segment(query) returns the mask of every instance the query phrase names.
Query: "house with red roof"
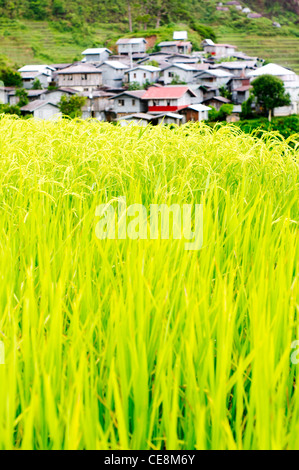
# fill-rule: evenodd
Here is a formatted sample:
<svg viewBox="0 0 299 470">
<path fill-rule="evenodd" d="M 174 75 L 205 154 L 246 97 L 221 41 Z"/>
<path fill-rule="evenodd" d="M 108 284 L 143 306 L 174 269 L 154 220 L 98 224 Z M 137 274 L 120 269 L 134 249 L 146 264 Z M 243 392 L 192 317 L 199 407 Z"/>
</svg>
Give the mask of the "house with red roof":
<svg viewBox="0 0 299 470">
<path fill-rule="evenodd" d="M 148 103 L 148 111 L 152 113 L 171 112 L 176 112 L 184 108 L 192 103 L 192 98 L 198 96 L 187 86 L 178 86 L 156 87 L 155 86 L 149 88 L 143 96 L 142 99 Z"/>
</svg>

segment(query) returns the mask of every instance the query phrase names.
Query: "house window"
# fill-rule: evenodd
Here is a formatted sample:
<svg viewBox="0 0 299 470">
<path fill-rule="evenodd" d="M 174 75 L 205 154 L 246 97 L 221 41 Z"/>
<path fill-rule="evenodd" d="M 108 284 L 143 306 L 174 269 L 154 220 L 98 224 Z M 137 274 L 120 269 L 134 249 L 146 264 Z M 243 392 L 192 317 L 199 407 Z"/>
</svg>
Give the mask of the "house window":
<svg viewBox="0 0 299 470">
<path fill-rule="evenodd" d="M 134 79 L 138 78 L 137 77 L 137 73 L 134 73 Z"/>
<path fill-rule="evenodd" d="M 72 80 L 73 79 L 72 75 L 69 75 L 68 78 L 68 80 Z"/>
<path fill-rule="evenodd" d="M 81 77 L 82 80 L 87 80 L 87 74 L 83 74 Z"/>
<path fill-rule="evenodd" d="M 167 100 L 167 106 L 170 106 L 171 105 L 171 101 L 169 100 Z"/>
<path fill-rule="evenodd" d="M 136 102 L 136 100 L 134 98 L 132 101 L 132 106 L 135 106 Z"/>
<path fill-rule="evenodd" d="M 118 102 L 118 106 L 122 107 L 125 106 L 125 100 L 123 99 L 119 99 Z"/>
<path fill-rule="evenodd" d="M 158 105 L 157 101 L 153 100 L 153 106 L 157 106 Z"/>
<path fill-rule="evenodd" d="M 144 72 L 144 78 L 148 77 L 147 76 L 146 72 L 145 74 Z"/>
</svg>

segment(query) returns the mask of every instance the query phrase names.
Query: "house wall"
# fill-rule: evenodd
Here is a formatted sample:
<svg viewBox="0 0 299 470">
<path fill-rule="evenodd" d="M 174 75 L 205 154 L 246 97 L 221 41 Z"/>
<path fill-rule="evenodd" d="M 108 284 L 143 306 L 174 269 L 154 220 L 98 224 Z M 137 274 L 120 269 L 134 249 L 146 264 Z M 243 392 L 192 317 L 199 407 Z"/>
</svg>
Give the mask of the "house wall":
<svg viewBox="0 0 299 470">
<path fill-rule="evenodd" d="M 0 90 L 0 103 L 3 104 L 8 104 L 8 94 L 5 90 L 1 89 Z"/>
<path fill-rule="evenodd" d="M 76 74 L 58 74 L 58 87 L 69 87 L 74 89 L 78 91 L 91 91 L 102 85 L 102 73 L 80 73 Z"/>
<path fill-rule="evenodd" d="M 50 104 L 45 104 L 44 106 L 34 111 L 34 118 L 42 119 L 46 119 L 45 120 L 53 118 L 54 116 L 61 115 L 61 113 L 59 113 L 59 109 L 55 107 Z"/>
<path fill-rule="evenodd" d="M 134 44 L 130 44 L 118 45 L 118 53 L 121 54 L 127 55 L 131 53 L 142 53 L 146 52 L 146 45 L 143 41 L 142 43 Z"/>
<path fill-rule="evenodd" d="M 49 80 L 48 82 L 49 76 L 42 74 L 41 74 L 32 79 L 23 79 L 23 87 L 26 89 L 32 89 L 33 84 L 35 80 L 39 80 L 43 88 L 47 88 L 49 84 Z"/>
<path fill-rule="evenodd" d="M 100 54 L 89 54 L 84 56 L 86 60 L 86 62 L 103 62 L 109 59 L 109 53 L 106 51 L 105 51 Z"/>
<path fill-rule="evenodd" d="M 115 69 L 110 66 L 109 67 L 107 64 L 103 64 L 97 68 L 102 72 L 102 81 L 103 85 L 104 85 L 115 88 L 121 88 L 124 80 L 124 73 L 127 69 Z"/>
<path fill-rule="evenodd" d="M 154 72 L 146 71 L 141 69 L 137 69 L 137 70 L 132 71 L 127 74 L 125 74 L 129 76 L 129 83 L 136 82 L 142 85 L 146 83 L 147 80 L 148 82 L 152 83 L 157 81 L 159 77 L 159 72 Z"/>
<path fill-rule="evenodd" d="M 120 117 L 123 115 L 129 114 L 133 114 L 145 112 L 147 111 L 147 104 L 139 99 L 127 95 L 123 95 L 118 98 L 113 99 L 113 109 L 116 114 Z M 121 101 L 121 104 L 118 102 Z M 134 101 L 135 99 L 135 103 L 134 105 Z"/>
<path fill-rule="evenodd" d="M 181 98 L 177 99 L 165 99 L 153 100 L 149 100 L 148 104 L 149 108 L 149 111 L 161 112 L 170 111 L 168 112 L 176 111 L 180 108 L 191 104 L 191 96 L 187 93 L 185 93 Z"/>
<path fill-rule="evenodd" d="M 194 80 L 194 72 L 181 69 L 177 67 L 173 66 L 173 67 L 167 69 L 163 71 L 164 84 L 166 85 L 171 83 L 174 77 L 174 76 L 178 76 L 180 81 L 187 83 L 192 83 Z"/>
<path fill-rule="evenodd" d="M 233 48 L 227 48 L 223 46 L 211 45 L 212 46 L 206 45 L 208 46 L 204 46 L 204 52 L 210 54 L 216 58 L 221 58 L 233 56 L 234 52 L 235 54 L 235 49 Z"/>
</svg>

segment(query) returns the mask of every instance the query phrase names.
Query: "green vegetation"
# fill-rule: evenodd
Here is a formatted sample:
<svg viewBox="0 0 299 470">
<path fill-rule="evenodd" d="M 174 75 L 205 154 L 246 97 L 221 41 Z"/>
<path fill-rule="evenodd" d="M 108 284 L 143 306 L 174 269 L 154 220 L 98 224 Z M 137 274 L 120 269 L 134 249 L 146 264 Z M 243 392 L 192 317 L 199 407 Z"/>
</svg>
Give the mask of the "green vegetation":
<svg viewBox="0 0 299 470">
<path fill-rule="evenodd" d="M 236 123 L 235 124 L 242 129 L 243 132 L 250 134 L 253 132 L 258 137 L 262 137 L 265 132 L 269 132 L 274 131 L 282 136 L 286 139 L 290 138 L 298 142 L 299 140 L 299 115 L 294 115 L 292 116 L 275 118 L 274 117 L 270 123 L 267 118 L 259 118 L 247 120 L 242 120 Z"/>
<path fill-rule="evenodd" d="M 94 122 L 20 120 L 6 117 L 0 120 L 1 150 L 0 287 L 0 339 L 5 344 L 6 366 L 0 366 L 0 449 L 7 449 L 295 449 L 299 449 L 298 420 L 299 407 L 298 368 L 290 359 L 292 342 L 298 339 L 298 206 L 298 149 L 270 132 L 261 139 L 243 133 L 235 126 L 225 126 L 215 130 L 200 124 L 170 128 L 129 126 L 125 128 Z M 204 244 L 199 252 L 185 251 L 183 240 L 98 240 L 95 236 L 96 206 L 109 201 L 114 205 L 122 195 L 127 198 L 127 204 L 142 203 L 147 207 L 153 203 L 202 203 L 204 208 Z"/>
<path fill-rule="evenodd" d="M 65 116 L 72 118 L 72 119 L 77 118 L 82 116 L 82 108 L 86 102 L 86 98 L 82 96 L 77 95 L 73 95 L 69 97 L 67 96 L 62 96 L 60 101 L 58 104 L 59 109 L 61 113 Z"/>
<path fill-rule="evenodd" d="M 212 122 L 225 121 L 228 116 L 232 114 L 234 105 L 232 104 L 223 104 L 218 111 L 212 106 L 210 111 L 209 112 L 209 120 Z"/>
<path fill-rule="evenodd" d="M 251 93 L 255 100 L 257 105 L 261 108 L 261 110 L 267 113 L 269 117 L 269 121 L 271 121 L 272 116 L 274 108 L 279 107 L 287 106 L 291 104 L 291 102 L 289 94 L 286 94 L 284 84 L 282 80 L 277 77 L 270 75 L 264 75 L 255 79 L 252 83 L 252 89 Z"/>
</svg>

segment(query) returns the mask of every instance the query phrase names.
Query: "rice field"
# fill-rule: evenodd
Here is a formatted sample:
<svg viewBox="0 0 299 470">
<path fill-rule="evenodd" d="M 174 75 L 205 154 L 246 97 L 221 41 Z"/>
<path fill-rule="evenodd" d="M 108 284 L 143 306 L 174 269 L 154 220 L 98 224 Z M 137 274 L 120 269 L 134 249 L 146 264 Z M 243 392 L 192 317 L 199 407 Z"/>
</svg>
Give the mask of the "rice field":
<svg viewBox="0 0 299 470">
<path fill-rule="evenodd" d="M 252 56 L 262 58 L 293 70 L 299 75 L 299 37 L 291 36 L 275 36 L 249 35 L 251 36 L 241 33 L 222 34 L 220 37 L 221 42 L 237 45 L 239 50 L 244 52 Z"/>
<path fill-rule="evenodd" d="M 0 122 L 0 277 L 0 339 L 5 348 L 5 365 L 0 365 L 0 449 L 148 449 L 152 450 L 251 449 L 299 449 L 299 391 L 297 385 L 299 366 L 291 359 L 293 342 L 299 338 L 298 297 L 298 136 L 285 140 L 277 134 L 265 133 L 261 140 L 232 126 L 212 129 L 198 123 L 175 128 L 127 126 L 122 128 L 106 123 L 71 121 L 40 121 L 1 117 Z M 135 240 L 129 239 L 99 240 L 95 234 L 97 205 L 109 202 L 114 203 L 124 195 L 128 204 L 202 204 L 204 236 L 201 251 L 185 251 L 183 240 Z"/>
</svg>

